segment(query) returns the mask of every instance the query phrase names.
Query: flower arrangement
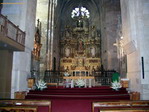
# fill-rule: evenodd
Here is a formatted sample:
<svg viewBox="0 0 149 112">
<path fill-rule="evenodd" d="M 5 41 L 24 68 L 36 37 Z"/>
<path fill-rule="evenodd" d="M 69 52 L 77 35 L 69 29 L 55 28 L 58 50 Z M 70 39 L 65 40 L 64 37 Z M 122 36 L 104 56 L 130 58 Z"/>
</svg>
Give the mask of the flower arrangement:
<svg viewBox="0 0 149 112">
<path fill-rule="evenodd" d="M 113 81 L 115 82 L 112 82 L 112 87 L 110 87 L 114 89 L 117 90 L 122 87 L 121 83 L 117 81 Z"/>
<path fill-rule="evenodd" d="M 44 90 L 42 89 L 47 88 L 46 83 L 42 80 L 38 80 L 35 85 L 36 85 L 36 89 L 39 90 Z"/>
<path fill-rule="evenodd" d="M 81 87 L 85 85 L 85 81 L 83 79 L 80 79 L 76 80 L 75 84 L 76 82 L 76 86 Z"/>
<path fill-rule="evenodd" d="M 67 71 L 66 73 L 65 71 L 64 76 L 66 76 L 66 77 L 70 75 L 70 73 L 69 75 Z"/>
</svg>

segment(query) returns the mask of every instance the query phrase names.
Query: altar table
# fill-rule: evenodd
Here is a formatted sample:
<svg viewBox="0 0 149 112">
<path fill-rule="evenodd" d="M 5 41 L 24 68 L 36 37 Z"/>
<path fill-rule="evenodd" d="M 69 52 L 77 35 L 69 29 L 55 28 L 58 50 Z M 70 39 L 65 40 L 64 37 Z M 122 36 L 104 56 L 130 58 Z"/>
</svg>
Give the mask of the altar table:
<svg viewBox="0 0 149 112">
<path fill-rule="evenodd" d="M 87 87 L 91 88 L 91 87 L 95 85 L 95 78 L 92 76 L 80 76 L 82 77 L 78 76 L 71 76 L 67 77 L 65 76 L 62 78 L 66 80 L 66 85 L 65 85 L 68 89 L 70 85 L 71 88 L 74 88 L 75 84 L 75 80 L 82 79 L 84 79 L 85 83 L 84 87 L 86 88 Z"/>
</svg>

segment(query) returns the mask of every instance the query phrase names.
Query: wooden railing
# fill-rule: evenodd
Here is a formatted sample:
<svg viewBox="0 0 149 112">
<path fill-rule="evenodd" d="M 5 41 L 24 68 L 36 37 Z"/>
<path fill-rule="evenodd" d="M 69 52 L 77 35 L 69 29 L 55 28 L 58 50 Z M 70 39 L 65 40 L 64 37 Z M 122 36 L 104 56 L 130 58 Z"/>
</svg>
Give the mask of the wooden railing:
<svg viewBox="0 0 149 112">
<path fill-rule="evenodd" d="M 95 71 L 93 74 L 93 75 L 95 78 L 95 82 L 96 82 L 102 86 L 106 86 L 104 85 L 109 86 L 110 86 L 112 81 L 112 74 L 116 71 L 109 70 L 111 71 Z M 62 83 L 63 79 L 64 72 L 60 71 L 45 71 L 45 74 L 44 78 L 45 82 L 50 83 Z"/>
<path fill-rule="evenodd" d="M 24 32 L 20 29 L 19 28 L 19 27 L 15 25 L 10 21 L 7 19 L 8 18 L 0 14 L 0 34 L 5 37 L 8 38 L 9 38 L 22 45 L 25 46 L 25 32 Z"/>
</svg>

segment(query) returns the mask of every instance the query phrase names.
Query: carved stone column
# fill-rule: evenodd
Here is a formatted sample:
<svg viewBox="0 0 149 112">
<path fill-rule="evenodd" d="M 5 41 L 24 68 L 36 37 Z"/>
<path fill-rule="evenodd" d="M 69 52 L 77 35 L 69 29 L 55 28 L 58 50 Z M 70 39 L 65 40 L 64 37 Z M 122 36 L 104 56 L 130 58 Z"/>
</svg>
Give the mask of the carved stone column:
<svg viewBox="0 0 149 112">
<path fill-rule="evenodd" d="M 54 34 L 53 36 L 54 32 L 54 26 L 53 28 L 54 24 L 54 17 L 55 3 L 56 5 L 55 0 L 50 0 L 49 2 L 48 17 L 47 32 L 47 40 L 46 55 L 47 53 L 46 60 L 46 69 L 48 70 L 52 70 L 53 62 L 53 40 Z"/>
</svg>

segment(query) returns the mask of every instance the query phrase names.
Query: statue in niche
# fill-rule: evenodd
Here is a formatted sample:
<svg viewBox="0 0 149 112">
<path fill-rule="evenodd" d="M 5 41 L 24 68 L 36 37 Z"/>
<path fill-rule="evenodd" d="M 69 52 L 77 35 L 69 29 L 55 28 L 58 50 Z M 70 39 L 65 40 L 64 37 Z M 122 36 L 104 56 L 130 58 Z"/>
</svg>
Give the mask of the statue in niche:
<svg viewBox="0 0 149 112">
<path fill-rule="evenodd" d="M 93 65 L 92 70 L 93 71 L 95 71 L 95 67 Z"/>
<path fill-rule="evenodd" d="M 68 57 L 70 56 L 70 48 L 65 48 L 65 56 Z"/>
<path fill-rule="evenodd" d="M 91 56 L 94 57 L 95 57 L 95 51 L 96 53 L 95 48 L 96 47 L 92 47 L 90 48 Z"/>
<path fill-rule="evenodd" d="M 85 66 L 84 65 L 84 59 L 78 59 L 77 62 L 79 67 Z"/>
<path fill-rule="evenodd" d="M 83 51 L 84 49 L 84 44 L 82 40 L 79 40 L 78 45 L 78 51 Z"/>
<path fill-rule="evenodd" d="M 77 19 L 77 27 L 81 27 L 82 29 L 83 25 L 83 20 L 79 19 L 78 21 Z"/>
<path fill-rule="evenodd" d="M 68 26 L 66 26 L 65 35 L 66 37 L 70 37 L 71 35 L 71 28 Z"/>
<path fill-rule="evenodd" d="M 67 29 L 66 31 L 66 35 L 65 33 L 66 37 L 67 37 L 71 36 L 70 35 L 69 31 Z"/>
<path fill-rule="evenodd" d="M 95 37 L 96 35 L 96 30 L 95 26 L 92 26 L 91 29 L 91 37 Z"/>
<path fill-rule="evenodd" d="M 101 35 L 101 31 L 99 30 L 97 30 L 97 36 L 100 37 Z"/>
</svg>

